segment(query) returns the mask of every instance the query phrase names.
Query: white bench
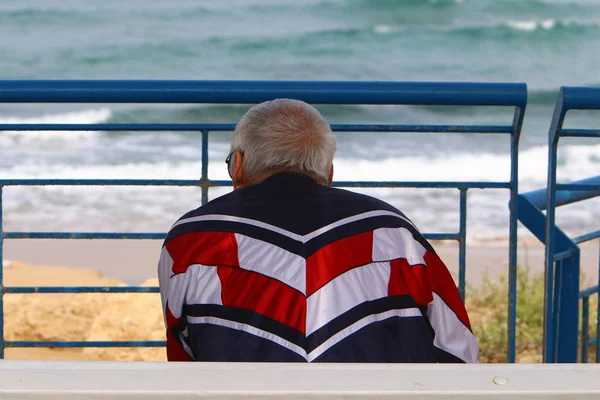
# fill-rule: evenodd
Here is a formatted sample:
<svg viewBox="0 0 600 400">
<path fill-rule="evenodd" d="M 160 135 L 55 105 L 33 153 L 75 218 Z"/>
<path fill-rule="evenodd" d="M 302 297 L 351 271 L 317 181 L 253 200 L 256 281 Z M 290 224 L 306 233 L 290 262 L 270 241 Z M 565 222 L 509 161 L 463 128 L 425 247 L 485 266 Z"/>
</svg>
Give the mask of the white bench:
<svg viewBox="0 0 600 400">
<path fill-rule="evenodd" d="M 474 398 L 501 399 L 600 399 L 600 365 L 587 364 L 567 365 L 403 365 L 377 364 L 268 364 L 226 363 L 154 363 L 20 361 L 0 361 L 0 399 L 59 399 L 63 400 L 84 399 L 204 399 L 265 398 L 284 397 L 297 399 L 328 398 L 379 398 L 383 396 L 406 399 Z"/>
</svg>

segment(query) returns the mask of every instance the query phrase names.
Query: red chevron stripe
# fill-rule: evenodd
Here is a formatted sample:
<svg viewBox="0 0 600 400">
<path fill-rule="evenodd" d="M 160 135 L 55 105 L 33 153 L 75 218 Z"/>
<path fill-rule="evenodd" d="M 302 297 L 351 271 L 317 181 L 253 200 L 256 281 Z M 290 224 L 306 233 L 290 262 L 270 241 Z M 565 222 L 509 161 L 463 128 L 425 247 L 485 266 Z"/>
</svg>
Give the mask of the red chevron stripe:
<svg viewBox="0 0 600 400">
<path fill-rule="evenodd" d="M 234 233 L 224 232 L 194 232 L 179 236 L 169 241 L 166 246 L 174 262 L 172 269 L 173 273 L 184 273 L 190 264 L 215 265 L 225 265 L 238 266 L 237 244 Z"/>
<path fill-rule="evenodd" d="M 255 272 L 233 267 L 218 267 L 217 272 L 221 281 L 222 289 L 222 299 L 223 305 L 247 309 L 278 321 L 305 334 L 306 308 L 306 300 L 302 293 L 277 280 Z"/>
<path fill-rule="evenodd" d="M 306 287 L 306 293 L 307 297 L 314 293 L 330 281 L 347 271 L 358 266 L 367 264 L 372 262 L 373 232 L 367 232 L 345 238 L 332 243 L 322 248 L 308 258 L 306 262 L 306 274 L 307 278 Z"/>
<path fill-rule="evenodd" d="M 470 322 L 465 308 L 455 283 L 449 271 L 446 266 L 437 254 L 427 251 L 425 254 L 424 259 L 427 265 L 427 271 L 428 279 L 431 284 L 431 289 L 438 294 L 456 315 L 463 324 L 471 330 Z"/>
<path fill-rule="evenodd" d="M 180 322 L 181 318 L 175 318 L 171 312 L 168 306 L 166 308 L 166 318 L 168 327 L 166 337 L 166 347 L 167 357 L 168 361 L 192 361 L 190 356 L 184 349 L 172 331 L 172 328 Z"/>
<path fill-rule="evenodd" d="M 398 259 L 390 262 L 391 268 L 390 279 L 388 287 L 388 296 L 403 295 L 411 295 L 418 305 L 425 306 L 433 301 L 433 297 L 427 275 L 427 268 L 423 265 L 416 265 L 412 266 L 404 259 Z"/>
</svg>

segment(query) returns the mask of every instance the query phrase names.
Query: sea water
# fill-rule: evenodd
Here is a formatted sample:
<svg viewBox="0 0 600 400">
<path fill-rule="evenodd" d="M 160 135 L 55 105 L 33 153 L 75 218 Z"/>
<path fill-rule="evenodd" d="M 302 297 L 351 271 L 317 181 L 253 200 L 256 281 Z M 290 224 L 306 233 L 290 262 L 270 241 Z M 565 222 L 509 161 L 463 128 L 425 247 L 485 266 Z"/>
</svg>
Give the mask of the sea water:
<svg viewBox="0 0 600 400">
<path fill-rule="evenodd" d="M 521 192 L 546 185 L 547 135 L 555 99 L 560 85 L 591 85 L 600 84 L 600 0 L 224 0 L 216 1 L 166 0 L 89 1 L 81 0 L 3 0 L 0 4 L 0 79 L 147 79 L 459 81 L 526 82 L 529 87 L 529 100 L 521 142 L 519 182 Z M 153 178 L 198 179 L 200 175 L 201 138 L 198 132 L 4 132 L 0 132 L 0 178 Z M 500 135 L 338 133 L 335 180 L 464 181 L 508 181 L 510 172 L 509 139 Z M 199 188 L 7 187 L 3 192 L 4 230 L 35 230 L 166 231 L 177 217 L 200 204 Z M 38 105 L 0 104 L 0 123 L 126 123 L 163 122 L 235 123 L 248 107 L 243 105 L 123 105 L 101 104 Z M 460 107 L 319 106 L 331 123 L 511 124 L 513 110 Z M 362 190 L 392 203 L 408 215 L 425 232 L 455 232 L 458 228 L 458 191 L 450 189 L 381 189 Z M 471 239 L 505 238 L 508 234 L 508 191 L 469 190 L 468 234 Z M 564 182 L 596 175 L 600 172 L 600 142 L 574 140 L 562 142 L 559 161 L 559 178 Z M 559 211 L 558 223 L 569 232 L 579 233 L 598 228 L 599 202 L 590 201 Z M 231 133 L 211 133 L 209 178 L 226 179 L 225 158 Z M 598 113 L 580 113 L 567 119 L 570 127 L 598 127 Z M 211 199 L 231 189 L 210 189 Z"/>
</svg>

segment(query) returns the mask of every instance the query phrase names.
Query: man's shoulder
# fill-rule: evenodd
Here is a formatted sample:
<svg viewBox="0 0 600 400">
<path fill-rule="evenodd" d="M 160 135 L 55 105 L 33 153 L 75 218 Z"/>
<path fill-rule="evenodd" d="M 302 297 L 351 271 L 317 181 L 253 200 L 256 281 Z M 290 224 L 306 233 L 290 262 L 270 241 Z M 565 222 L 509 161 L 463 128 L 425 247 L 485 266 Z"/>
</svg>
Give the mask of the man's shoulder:
<svg viewBox="0 0 600 400">
<path fill-rule="evenodd" d="M 310 192 L 296 193 L 262 193 L 256 189 L 246 188 L 233 191 L 183 215 L 173 226 L 167 237 L 167 242 L 176 237 L 190 232 L 229 232 L 259 238 L 294 248 L 305 242 L 313 239 L 325 232 L 329 232 L 326 236 L 330 238 L 347 236 L 383 228 L 406 228 L 417 241 L 426 242 L 413 222 L 395 207 L 384 201 L 371 196 L 343 189 L 318 185 L 312 188 Z"/>
<path fill-rule="evenodd" d="M 322 186 L 317 193 L 314 193 L 313 199 L 297 199 L 298 204 L 314 208 L 314 204 L 321 205 L 325 207 L 335 205 L 335 214 L 339 214 L 340 218 L 371 211 L 388 211 L 392 213 L 397 214 L 404 219 L 408 219 L 400 210 L 388 203 L 377 198 L 368 195 L 339 188 L 333 188 Z M 214 199 L 207 203 L 199 207 L 184 214 L 178 221 L 190 218 L 216 214 L 225 215 L 237 215 L 243 212 L 248 204 L 260 199 L 256 199 L 253 192 L 247 188 L 234 191 Z M 267 201 L 277 201 L 281 199 L 272 198 Z M 268 203 L 263 205 L 267 207 Z"/>
<path fill-rule="evenodd" d="M 405 219 L 409 219 L 400 210 L 388 203 L 380 199 L 364 194 L 340 188 L 330 188 L 336 203 L 339 202 L 347 203 L 345 205 L 347 210 L 356 213 L 372 211 L 388 211 L 397 214 Z"/>
</svg>

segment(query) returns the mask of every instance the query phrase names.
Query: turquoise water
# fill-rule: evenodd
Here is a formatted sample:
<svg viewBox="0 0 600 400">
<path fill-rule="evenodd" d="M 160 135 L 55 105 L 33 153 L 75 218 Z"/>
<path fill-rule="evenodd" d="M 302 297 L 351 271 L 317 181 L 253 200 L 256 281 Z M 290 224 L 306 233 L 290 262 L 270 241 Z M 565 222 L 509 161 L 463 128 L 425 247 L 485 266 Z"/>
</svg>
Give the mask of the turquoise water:
<svg viewBox="0 0 600 400">
<path fill-rule="evenodd" d="M 521 153 L 521 187 L 526 190 L 545 186 L 546 134 L 559 85 L 600 85 L 600 1 L 560 0 L 234 0 L 220 1 L 160 0 L 153 1 L 3 0 L 0 5 L 0 79 L 248 79 L 485 81 L 527 82 L 530 92 Z M 70 133 L 0 132 L 0 177 L 152 177 L 197 178 L 199 174 L 200 139 L 196 133 Z M 487 134 L 481 137 L 383 134 L 377 135 L 340 135 L 336 172 L 337 179 L 414 180 L 508 180 L 508 140 Z M 84 229 L 166 230 L 173 220 L 198 202 L 199 194 L 195 189 L 12 189 L 6 189 L 4 205 L 7 230 Z M 51 105 L 0 105 L 0 122 L 234 122 L 245 112 L 245 106 Z M 331 122 L 472 123 L 508 124 L 512 111 L 434 107 L 328 107 L 319 107 Z M 416 191 L 383 190 L 371 192 L 399 206 L 426 231 L 457 229 L 457 194 L 453 191 Z M 476 237 L 502 237 L 507 235 L 507 192 L 470 193 L 470 235 Z M 561 178 L 568 180 L 597 175 L 600 170 L 600 146 L 580 141 L 567 144 L 561 154 Z M 600 215 L 597 204 L 592 203 L 568 210 L 558 221 L 571 230 L 588 229 Z M 229 134 L 214 135 L 211 145 L 211 178 L 225 178 L 224 162 Z M 579 117 L 573 123 L 579 127 L 599 121 L 597 115 Z"/>
</svg>

